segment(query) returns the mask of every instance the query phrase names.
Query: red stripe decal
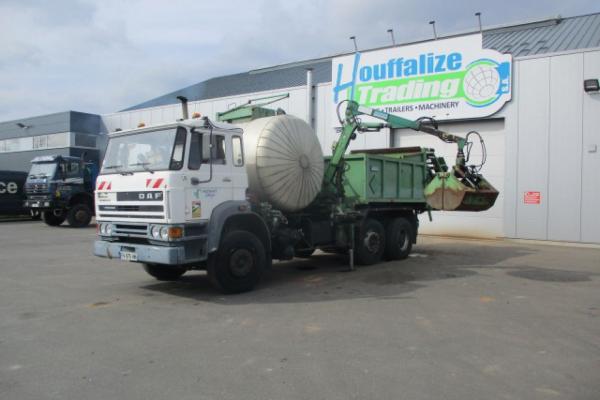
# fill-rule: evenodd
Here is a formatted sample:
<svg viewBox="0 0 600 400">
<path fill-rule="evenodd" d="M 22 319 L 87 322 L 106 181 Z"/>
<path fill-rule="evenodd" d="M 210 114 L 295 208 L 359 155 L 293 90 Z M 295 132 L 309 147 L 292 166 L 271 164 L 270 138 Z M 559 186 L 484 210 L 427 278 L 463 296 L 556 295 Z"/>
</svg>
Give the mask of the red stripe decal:
<svg viewBox="0 0 600 400">
<path fill-rule="evenodd" d="M 157 179 L 153 186 L 153 188 L 159 188 L 160 184 L 162 184 L 163 180 L 164 179 L 160 178 L 158 179 Z"/>
<path fill-rule="evenodd" d="M 146 179 L 146 187 L 149 187 L 150 183 L 151 183 L 152 179 Z"/>
<path fill-rule="evenodd" d="M 105 181 L 101 181 L 98 187 L 98 190 L 102 190 L 103 189 L 106 182 Z"/>
<path fill-rule="evenodd" d="M 111 190 L 112 184 L 113 183 L 109 182 L 107 187 L 106 190 Z"/>
</svg>

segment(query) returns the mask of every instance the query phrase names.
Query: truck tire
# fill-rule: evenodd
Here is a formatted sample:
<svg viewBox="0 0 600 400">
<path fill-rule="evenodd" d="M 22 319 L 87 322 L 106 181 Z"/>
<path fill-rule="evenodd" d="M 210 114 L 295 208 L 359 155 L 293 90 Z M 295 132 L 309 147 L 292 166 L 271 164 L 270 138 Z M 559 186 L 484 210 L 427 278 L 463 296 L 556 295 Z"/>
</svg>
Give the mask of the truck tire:
<svg viewBox="0 0 600 400">
<path fill-rule="evenodd" d="M 245 292 L 251 290 L 258 284 L 267 265 L 266 253 L 262 242 L 252 233 L 245 231 L 232 231 L 225 234 L 221 242 L 217 251 L 209 256 L 207 271 L 208 276 L 214 287 L 225 293 L 229 294 Z"/>
<path fill-rule="evenodd" d="M 44 222 L 45 223 L 49 226 L 58 226 L 62 224 L 64 222 L 65 218 L 64 213 L 59 216 L 55 215 L 53 211 L 49 210 L 51 211 L 44 211 L 42 214 L 42 218 Z"/>
<path fill-rule="evenodd" d="M 91 220 L 92 216 L 92 211 L 88 205 L 81 203 L 75 205 L 67 212 L 67 221 L 71 227 L 79 228 L 88 226 Z"/>
<path fill-rule="evenodd" d="M 406 218 L 396 218 L 389 223 L 386 230 L 386 240 L 385 255 L 387 260 L 399 260 L 407 258 L 410 253 L 412 248 L 413 228 L 412 224 Z"/>
<path fill-rule="evenodd" d="M 143 266 L 144 270 L 150 275 L 156 279 L 160 281 L 173 281 L 179 279 L 186 271 L 186 269 L 180 266 L 176 266 L 156 264 L 149 264 L 145 263 Z"/>
<path fill-rule="evenodd" d="M 356 260 L 359 265 L 370 265 L 378 263 L 382 259 L 385 248 L 385 230 L 382 224 L 375 219 L 367 218 L 363 222 L 356 237 L 355 250 Z"/>
</svg>

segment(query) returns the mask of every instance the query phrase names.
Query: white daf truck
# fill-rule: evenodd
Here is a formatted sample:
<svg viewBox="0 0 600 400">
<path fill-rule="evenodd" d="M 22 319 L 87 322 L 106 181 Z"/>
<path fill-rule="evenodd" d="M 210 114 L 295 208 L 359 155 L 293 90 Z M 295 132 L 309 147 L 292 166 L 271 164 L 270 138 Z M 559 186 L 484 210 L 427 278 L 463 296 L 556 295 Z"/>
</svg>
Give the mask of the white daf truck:
<svg viewBox="0 0 600 400">
<path fill-rule="evenodd" d="M 320 143 L 312 128 L 301 119 L 285 114 L 254 119 L 241 127 L 213 122 L 207 118 L 182 120 L 161 126 L 139 128 L 110 134 L 103 164 L 96 182 L 95 201 L 99 240 L 95 242 L 94 255 L 141 263 L 149 274 L 160 280 L 176 280 L 188 270 L 206 270 L 213 285 L 229 294 L 253 289 L 274 259 L 281 260 L 310 256 L 315 249 L 348 254 L 351 268 L 356 262 L 365 265 L 407 257 L 418 235 L 418 215 L 433 208 L 478 211 L 491 207 L 498 194 L 481 175 L 466 167 L 463 149 L 465 140 L 440 131 L 435 127 L 393 116 L 349 102 L 342 123 L 342 131 L 330 157 L 323 157 Z M 443 159 L 435 156 L 433 150 L 418 147 L 366 150 L 344 154 L 357 132 L 377 131 L 387 125 L 360 121 L 357 115 L 367 115 L 386 121 L 394 127 L 419 130 L 459 144 L 456 167 L 450 172 Z"/>
</svg>

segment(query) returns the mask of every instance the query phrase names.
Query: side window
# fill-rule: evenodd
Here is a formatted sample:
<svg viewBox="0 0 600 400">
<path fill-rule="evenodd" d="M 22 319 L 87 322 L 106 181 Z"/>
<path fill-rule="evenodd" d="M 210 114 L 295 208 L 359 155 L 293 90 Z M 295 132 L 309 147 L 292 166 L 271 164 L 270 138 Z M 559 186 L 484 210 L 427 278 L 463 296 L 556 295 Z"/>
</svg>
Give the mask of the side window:
<svg viewBox="0 0 600 400">
<path fill-rule="evenodd" d="M 188 169 L 193 170 L 198 170 L 203 162 L 203 134 L 196 132 L 192 132 L 191 136 L 189 157 L 188 164 Z"/>
<path fill-rule="evenodd" d="M 242 142 L 242 138 L 239 136 L 233 136 L 232 139 L 232 146 L 233 164 L 234 166 L 239 167 L 244 165 L 243 149 Z"/>
<path fill-rule="evenodd" d="M 210 135 L 204 134 L 202 140 L 202 163 L 206 164 L 210 163 L 211 159 L 213 164 L 226 164 L 225 149 L 225 137 L 221 135 L 212 135 L 212 146 L 209 145 Z"/>
<path fill-rule="evenodd" d="M 69 162 L 67 165 L 67 177 L 78 177 L 79 175 L 79 169 L 80 165 L 79 162 Z"/>
<path fill-rule="evenodd" d="M 213 135 L 213 149 L 212 153 L 213 163 L 218 164 L 226 164 L 225 147 L 225 137 L 221 135 Z"/>
<path fill-rule="evenodd" d="M 173 151 L 170 164 L 170 170 L 177 170 L 181 169 L 183 165 L 183 161 L 185 146 L 186 136 L 187 132 L 185 128 L 179 127 L 177 131 L 174 143 Z"/>
</svg>

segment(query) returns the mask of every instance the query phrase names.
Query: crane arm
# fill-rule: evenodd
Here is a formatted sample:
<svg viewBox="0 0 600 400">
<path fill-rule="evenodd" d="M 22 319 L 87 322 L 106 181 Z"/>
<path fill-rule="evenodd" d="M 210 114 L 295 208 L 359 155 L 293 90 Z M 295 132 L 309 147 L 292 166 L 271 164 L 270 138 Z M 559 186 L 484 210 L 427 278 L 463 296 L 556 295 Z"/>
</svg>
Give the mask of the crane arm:
<svg viewBox="0 0 600 400">
<path fill-rule="evenodd" d="M 362 106 L 354 101 L 347 101 L 347 105 L 340 138 L 336 144 L 327 169 L 325 173 L 325 182 L 332 182 L 337 174 L 342 163 L 346 151 L 350 143 L 356 136 L 356 131 L 363 132 L 370 132 L 379 131 L 384 128 L 401 129 L 410 129 L 423 132 L 437 137 L 444 142 L 457 144 L 458 150 L 456 164 L 463 167 L 465 162 L 464 155 L 464 148 L 466 144 L 466 139 L 440 130 L 435 126 L 423 123 L 426 120 L 410 120 L 368 107 Z M 386 122 L 384 123 L 361 122 L 357 117 L 361 115 L 371 116 Z"/>
</svg>

